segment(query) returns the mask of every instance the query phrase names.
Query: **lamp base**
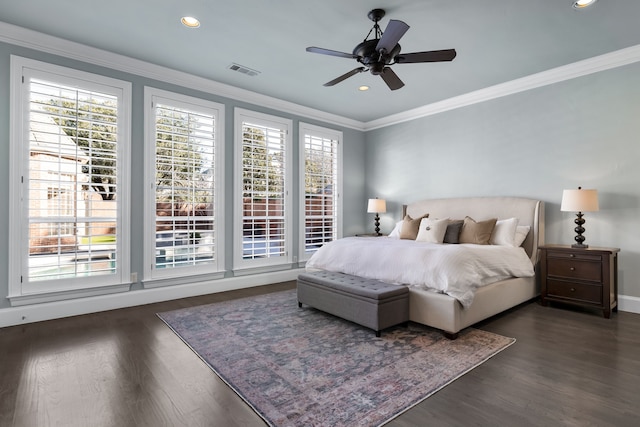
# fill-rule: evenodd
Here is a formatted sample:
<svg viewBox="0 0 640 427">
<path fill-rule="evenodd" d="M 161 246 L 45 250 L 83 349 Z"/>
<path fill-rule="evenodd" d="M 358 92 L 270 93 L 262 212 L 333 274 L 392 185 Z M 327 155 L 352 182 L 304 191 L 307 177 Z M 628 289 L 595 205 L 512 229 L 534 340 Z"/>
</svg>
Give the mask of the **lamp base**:
<svg viewBox="0 0 640 427">
<path fill-rule="evenodd" d="M 576 243 L 572 245 L 572 248 L 588 248 L 588 245 L 584 244 L 585 237 L 582 235 L 585 231 L 585 228 L 583 226 L 585 222 L 582 212 L 578 212 L 577 217 L 574 221 L 577 226 L 574 230 L 577 234 L 575 238 Z"/>
</svg>

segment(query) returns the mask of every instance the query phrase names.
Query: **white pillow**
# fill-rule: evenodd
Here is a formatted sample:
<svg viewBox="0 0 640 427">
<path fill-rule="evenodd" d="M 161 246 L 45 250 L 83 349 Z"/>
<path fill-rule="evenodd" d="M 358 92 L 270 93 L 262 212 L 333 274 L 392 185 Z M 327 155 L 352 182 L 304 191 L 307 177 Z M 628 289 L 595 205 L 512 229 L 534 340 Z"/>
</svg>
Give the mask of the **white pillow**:
<svg viewBox="0 0 640 427">
<path fill-rule="evenodd" d="M 492 233 L 490 240 L 490 244 L 495 245 L 511 246 L 515 246 L 515 235 L 517 226 L 519 221 L 518 218 L 511 218 L 503 220 L 498 220 Z"/>
<path fill-rule="evenodd" d="M 400 222 L 397 222 L 394 228 L 388 236 L 389 238 L 400 239 L 400 231 L 402 227 L 403 221 L 398 221 Z"/>
<path fill-rule="evenodd" d="M 443 243 L 444 236 L 449 222 L 449 218 L 439 219 L 423 218 L 420 223 L 418 234 L 415 241 L 435 243 Z"/>
<path fill-rule="evenodd" d="M 519 247 L 522 245 L 528 234 L 530 230 L 530 226 L 517 226 L 515 235 L 514 240 L 514 246 Z"/>
</svg>

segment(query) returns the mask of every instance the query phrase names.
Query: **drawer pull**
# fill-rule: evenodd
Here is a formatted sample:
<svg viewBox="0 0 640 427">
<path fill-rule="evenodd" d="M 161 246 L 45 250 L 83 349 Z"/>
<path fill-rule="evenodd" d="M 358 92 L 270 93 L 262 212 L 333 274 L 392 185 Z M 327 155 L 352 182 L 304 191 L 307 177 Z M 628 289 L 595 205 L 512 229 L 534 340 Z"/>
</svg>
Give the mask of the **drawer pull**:
<svg viewBox="0 0 640 427">
<path fill-rule="evenodd" d="M 575 254 L 571 254 L 569 255 L 571 258 L 575 257 Z"/>
<path fill-rule="evenodd" d="M 573 292 L 575 292 L 575 288 L 573 288 L 569 289 Z"/>
<path fill-rule="evenodd" d="M 570 267 L 570 271 L 575 271 L 575 267 Z"/>
</svg>

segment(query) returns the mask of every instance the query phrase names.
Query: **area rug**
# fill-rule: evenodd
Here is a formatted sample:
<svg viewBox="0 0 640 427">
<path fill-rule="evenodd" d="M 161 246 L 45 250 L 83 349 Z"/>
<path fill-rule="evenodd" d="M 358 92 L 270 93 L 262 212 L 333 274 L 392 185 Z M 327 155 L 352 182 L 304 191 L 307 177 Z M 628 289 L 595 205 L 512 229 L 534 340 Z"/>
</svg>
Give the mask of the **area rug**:
<svg viewBox="0 0 640 427">
<path fill-rule="evenodd" d="M 398 416 L 513 343 L 514 339 L 471 328 L 464 329 L 456 341 L 446 340 L 438 330 L 412 323 L 385 330 L 378 339 L 371 330 L 305 306 L 298 308 L 295 290 L 291 290 L 166 312 L 157 314 L 201 359 L 271 426 L 379 426 Z"/>
</svg>

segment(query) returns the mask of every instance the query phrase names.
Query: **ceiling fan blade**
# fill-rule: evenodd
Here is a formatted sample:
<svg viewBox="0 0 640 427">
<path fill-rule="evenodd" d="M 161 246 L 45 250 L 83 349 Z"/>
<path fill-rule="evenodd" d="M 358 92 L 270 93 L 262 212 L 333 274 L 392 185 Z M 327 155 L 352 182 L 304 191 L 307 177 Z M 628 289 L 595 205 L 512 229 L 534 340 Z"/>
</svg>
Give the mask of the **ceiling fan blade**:
<svg viewBox="0 0 640 427">
<path fill-rule="evenodd" d="M 402 88 L 404 84 L 392 69 L 388 67 L 385 67 L 380 75 L 387 85 L 391 90 L 396 90 Z"/>
<path fill-rule="evenodd" d="M 376 51 L 380 52 L 382 50 L 387 53 L 391 52 L 395 47 L 400 39 L 406 32 L 410 28 L 407 24 L 402 21 L 396 20 L 390 20 L 385 30 L 376 47 Z"/>
<path fill-rule="evenodd" d="M 327 87 L 332 86 L 343 81 L 344 80 L 354 75 L 362 72 L 365 71 L 365 67 L 358 67 L 338 77 L 333 80 L 326 83 L 323 86 Z"/>
<path fill-rule="evenodd" d="M 451 61 L 455 58 L 457 54 L 455 49 L 448 49 L 444 50 L 440 50 L 400 54 L 394 59 L 398 63 L 413 63 L 434 62 L 438 62 Z"/>
<path fill-rule="evenodd" d="M 327 49 L 315 47 L 307 47 L 306 50 L 308 52 L 321 54 L 339 57 L 351 59 L 356 59 L 359 57 L 358 56 L 351 53 L 346 53 Z"/>
</svg>

